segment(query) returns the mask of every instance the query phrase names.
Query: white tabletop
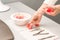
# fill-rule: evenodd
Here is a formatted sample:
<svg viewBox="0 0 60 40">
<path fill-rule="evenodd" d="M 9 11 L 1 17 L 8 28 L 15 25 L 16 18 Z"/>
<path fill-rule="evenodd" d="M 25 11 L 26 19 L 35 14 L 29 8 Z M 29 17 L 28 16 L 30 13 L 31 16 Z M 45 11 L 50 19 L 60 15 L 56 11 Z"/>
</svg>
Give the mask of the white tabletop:
<svg viewBox="0 0 60 40">
<path fill-rule="evenodd" d="M 16 2 L 14 3 L 7 4 L 12 8 L 8 11 L 5 12 L 1 12 L 0 15 L 0 19 L 5 22 L 5 23 L 9 25 L 7 22 L 8 22 L 9 19 L 10 21 L 10 16 L 12 13 L 19 12 L 26 12 L 31 14 L 32 16 L 33 14 L 33 13 L 36 11 L 31 8 L 20 2 Z M 41 22 L 41 27 L 43 27 L 52 32 L 60 37 L 60 24 L 59 24 L 48 18 L 44 16 L 43 15 Z M 58 19 L 57 18 L 57 20 L 58 20 Z"/>
</svg>

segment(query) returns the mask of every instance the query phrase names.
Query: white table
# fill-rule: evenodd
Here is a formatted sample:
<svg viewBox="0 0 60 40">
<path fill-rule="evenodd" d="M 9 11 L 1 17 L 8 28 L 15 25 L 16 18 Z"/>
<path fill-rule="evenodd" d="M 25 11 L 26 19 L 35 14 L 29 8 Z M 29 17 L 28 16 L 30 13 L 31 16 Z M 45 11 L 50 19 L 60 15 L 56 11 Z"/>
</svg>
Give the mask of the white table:
<svg viewBox="0 0 60 40">
<path fill-rule="evenodd" d="M 8 4 L 11 8 L 9 11 L 3 12 L 0 13 L 0 19 L 3 21 L 9 26 L 8 20 L 10 20 L 10 16 L 12 13 L 15 13 L 15 12 L 27 12 L 30 13 L 32 16 L 34 12 L 36 11 L 34 10 L 20 2 L 10 3 L 10 4 Z M 59 36 L 60 37 L 60 24 L 59 24 L 53 21 L 54 21 L 44 16 L 42 17 L 41 24 L 42 24 L 42 27 L 46 28 L 48 30 Z M 17 31 L 19 31 L 20 28 L 19 27 L 18 28 L 16 28 Z M 19 40 L 23 40 L 23 39 L 21 39 L 22 38 L 22 35 L 21 38 L 19 37 L 18 38 L 20 38 Z M 11 30 L 16 30 L 12 28 Z M 18 33 L 15 33 L 19 35 Z M 58 19 L 57 20 L 58 20 Z M 24 40 L 25 40 L 25 39 Z"/>
</svg>

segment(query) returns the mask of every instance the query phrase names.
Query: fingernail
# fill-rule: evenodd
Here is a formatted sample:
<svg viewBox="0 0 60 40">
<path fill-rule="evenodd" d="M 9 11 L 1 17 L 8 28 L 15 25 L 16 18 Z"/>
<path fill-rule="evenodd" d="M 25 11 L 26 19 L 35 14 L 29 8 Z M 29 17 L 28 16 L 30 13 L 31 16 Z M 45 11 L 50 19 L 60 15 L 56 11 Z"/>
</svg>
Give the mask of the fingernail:
<svg viewBox="0 0 60 40">
<path fill-rule="evenodd" d="M 35 24 L 36 27 L 37 25 L 37 27 L 41 25 L 39 24 Z"/>
<path fill-rule="evenodd" d="M 47 8 L 47 12 L 50 12 L 48 13 L 53 12 L 55 11 L 51 8 Z"/>
<path fill-rule="evenodd" d="M 26 25 L 28 29 L 32 29 L 33 26 L 32 23 L 29 23 Z"/>
</svg>

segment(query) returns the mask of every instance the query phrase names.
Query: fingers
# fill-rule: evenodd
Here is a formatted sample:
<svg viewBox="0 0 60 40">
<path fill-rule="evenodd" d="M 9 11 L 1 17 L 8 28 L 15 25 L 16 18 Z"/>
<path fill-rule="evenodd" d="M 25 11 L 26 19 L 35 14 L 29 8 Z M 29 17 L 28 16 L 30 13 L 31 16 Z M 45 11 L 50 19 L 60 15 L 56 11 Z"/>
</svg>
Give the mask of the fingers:
<svg viewBox="0 0 60 40">
<path fill-rule="evenodd" d="M 49 15 L 54 16 L 56 16 L 58 14 L 57 11 L 58 10 L 56 10 Z"/>
<path fill-rule="evenodd" d="M 36 15 L 32 18 L 31 23 L 36 24 L 34 23 L 39 23 L 40 17 L 39 19 L 38 15 Z"/>
<path fill-rule="evenodd" d="M 53 14 L 54 10 L 53 8 L 47 8 L 44 10 L 46 14 L 50 15 Z"/>
<path fill-rule="evenodd" d="M 38 14 L 34 15 L 34 16 L 30 22 L 34 24 L 39 24 L 41 20 L 42 16 L 41 14 Z"/>
<path fill-rule="evenodd" d="M 58 11 L 54 6 L 54 8 L 52 7 L 46 7 L 44 10 L 45 13 L 52 16 L 56 16 Z"/>
</svg>

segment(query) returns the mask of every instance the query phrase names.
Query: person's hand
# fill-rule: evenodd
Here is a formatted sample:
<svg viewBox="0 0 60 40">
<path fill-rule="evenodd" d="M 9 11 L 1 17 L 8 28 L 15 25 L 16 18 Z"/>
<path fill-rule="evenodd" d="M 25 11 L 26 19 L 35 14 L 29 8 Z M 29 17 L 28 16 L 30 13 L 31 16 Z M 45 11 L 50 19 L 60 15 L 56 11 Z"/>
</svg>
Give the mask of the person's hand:
<svg viewBox="0 0 60 40">
<path fill-rule="evenodd" d="M 39 19 L 43 16 L 41 14 L 41 17 L 39 13 L 36 13 L 32 18 L 28 24 L 26 25 L 28 29 L 33 29 L 33 27 L 39 27 L 41 25 L 39 23 L 41 19 Z"/>
<path fill-rule="evenodd" d="M 34 14 L 32 18 L 28 24 L 27 26 L 30 30 L 31 29 L 33 25 L 37 27 L 40 26 L 40 22 L 43 14 L 44 14 L 44 10 L 43 12 L 44 8 L 48 7 L 47 6 L 46 4 L 42 4 L 42 5 Z"/>
<path fill-rule="evenodd" d="M 38 24 L 38 26 L 41 19 L 42 15 L 41 15 L 38 13 L 36 13 L 32 18 L 30 22 L 35 25 L 36 25 Z"/>
<path fill-rule="evenodd" d="M 50 6 L 45 8 L 44 11 L 46 14 L 53 16 L 56 16 L 59 12 L 60 14 L 60 5 L 56 5 L 54 6 Z M 51 12 L 50 13 L 50 11 L 51 11 Z"/>
</svg>

